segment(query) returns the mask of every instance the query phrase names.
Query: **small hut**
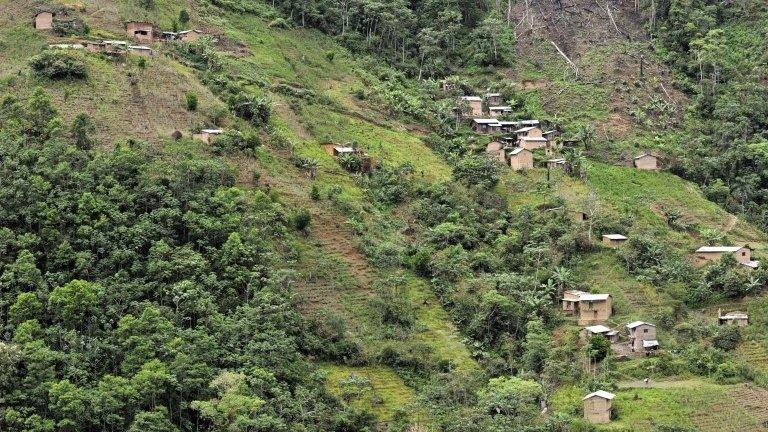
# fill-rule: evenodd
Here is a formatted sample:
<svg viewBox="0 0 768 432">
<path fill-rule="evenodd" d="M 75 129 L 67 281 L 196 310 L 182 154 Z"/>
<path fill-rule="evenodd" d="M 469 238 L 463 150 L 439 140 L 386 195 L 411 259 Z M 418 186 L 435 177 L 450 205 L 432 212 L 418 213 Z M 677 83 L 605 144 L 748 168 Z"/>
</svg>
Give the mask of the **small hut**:
<svg viewBox="0 0 768 432">
<path fill-rule="evenodd" d="M 600 424 L 609 423 L 611 419 L 612 401 L 616 395 L 606 391 L 599 390 L 588 395 L 583 398 L 584 408 L 584 418 L 592 423 Z"/>
<path fill-rule="evenodd" d="M 629 239 L 625 236 L 620 234 L 603 234 L 602 237 L 602 243 L 610 247 L 618 247 L 620 246 Z"/>
<path fill-rule="evenodd" d="M 154 38 L 154 24 L 147 22 L 134 21 L 130 21 L 126 23 L 126 30 L 128 37 L 132 38 L 138 42 L 143 43 L 149 43 L 153 42 Z"/>
<path fill-rule="evenodd" d="M 659 170 L 659 162 L 658 157 L 650 153 L 643 153 L 633 159 L 633 166 L 638 169 L 645 170 Z"/>
<path fill-rule="evenodd" d="M 132 45 L 128 47 L 128 49 L 130 54 L 138 55 L 140 56 L 149 57 L 153 55 L 153 52 L 151 48 L 147 46 L 136 45 Z"/>
<path fill-rule="evenodd" d="M 486 154 L 491 157 L 497 159 L 502 163 L 506 163 L 505 146 L 503 142 L 497 141 L 491 141 L 486 147 Z"/>
<path fill-rule="evenodd" d="M 723 255 L 729 254 L 733 256 L 739 264 L 743 265 L 750 268 L 757 268 L 759 265 L 759 261 L 754 261 L 750 258 L 752 252 L 750 246 L 703 246 L 696 250 L 695 255 L 695 263 L 699 265 L 709 261 L 717 261 L 721 259 Z"/>
<path fill-rule="evenodd" d="M 566 160 L 561 158 L 557 158 L 555 159 L 550 159 L 546 161 L 547 167 L 549 169 L 564 169 Z"/>
<path fill-rule="evenodd" d="M 482 99 L 477 96 L 462 96 L 461 100 L 469 104 L 470 108 L 470 115 L 474 117 L 478 117 L 483 115 L 482 104 Z"/>
<path fill-rule="evenodd" d="M 502 95 L 499 93 L 489 93 L 484 96 L 486 104 L 489 106 L 496 106 L 501 105 L 502 101 Z"/>
<path fill-rule="evenodd" d="M 531 151 L 525 148 L 520 147 L 513 149 L 510 153 L 510 168 L 516 171 L 532 169 L 534 165 L 533 160 L 533 155 Z"/>
<path fill-rule="evenodd" d="M 53 29 L 54 21 L 54 13 L 50 11 L 40 11 L 35 15 L 34 22 L 35 29 L 40 30 L 49 30 Z"/>
<path fill-rule="evenodd" d="M 518 146 L 526 148 L 530 150 L 539 149 L 548 147 L 548 139 L 541 137 L 526 137 L 519 138 L 518 142 Z"/>
<path fill-rule="evenodd" d="M 471 126 L 472 130 L 478 133 L 487 134 L 498 133 L 501 129 L 501 125 L 497 119 L 492 119 L 476 118 L 472 120 Z"/>
<path fill-rule="evenodd" d="M 718 325 L 732 325 L 740 327 L 747 326 L 749 323 L 749 318 L 747 313 L 741 312 L 730 312 L 724 315 L 720 309 L 718 309 Z"/>
<path fill-rule="evenodd" d="M 225 132 L 220 129 L 203 129 L 198 133 L 193 135 L 193 139 L 200 140 L 208 144 L 212 144 L 210 143 L 219 136 Z"/>
<path fill-rule="evenodd" d="M 640 321 L 635 321 L 626 325 L 628 332 L 630 348 L 632 352 L 649 352 L 658 349 L 656 326 L 652 324 Z"/>
<path fill-rule="evenodd" d="M 614 343 L 618 342 L 618 331 L 613 330 L 610 328 L 603 325 L 592 325 L 584 328 L 582 334 L 584 340 L 587 340 L 593 336 L 602 336 L 606 338 L 609 342 Z"/>
<path fill-rule="evenodd" d="M 493 116 L 502 116 L 504 115 L 512 112 L 512 108 L 509 106 L 489 106 L 488 109 L 490 115 Z"/>
<path fill-rule="evenodd" d="M 192 42 L 200 38 L 203 33 L 198 30 L 192 29 L 194 30 L 186 30 L 178 32 L 177 39 L 183 42 Z"/>
</svg>

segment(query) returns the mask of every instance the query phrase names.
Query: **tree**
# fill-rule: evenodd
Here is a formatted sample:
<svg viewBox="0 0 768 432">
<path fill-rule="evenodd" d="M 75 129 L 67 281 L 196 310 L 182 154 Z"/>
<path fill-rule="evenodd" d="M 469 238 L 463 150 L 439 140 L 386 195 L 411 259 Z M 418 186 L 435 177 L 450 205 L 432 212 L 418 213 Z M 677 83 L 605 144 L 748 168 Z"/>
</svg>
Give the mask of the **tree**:
<svg viewBox="0 0 768 432">
<path fill-rule="evenodd" d="M 96 132 L 96 128 L 91 117 L 85 113 L 79 113 L 74 119 L 71 126 L 71 136 L 76 146 L 82 150 L 89 150 L 93 147 L 93 142 L 91 135 Z"/>
<path fill-rule="evenodd" d="M 211 382 L 210 386 L 215 392 L 217 396 L 209 400 L 192 402 L 191 407 L 198 411 L 202 417 L 208 419 L 213 425 L 215 430 L 223 431 L 250 430 L 258 425 L 256 414 L 264 404 L 263 400 L 251 393 L 248 387 L 245 375 L 233 372 L 223 371 Z"/>
<path fill-rule="evenodd" d="M 198 98 L 196 94 L 194 93 L 187 93 L 186 96 L 186 109 L 189 111 L 196 111 L 198 107 Z"/>
<path fill-rule="evenodd" d="M 540 412 L 538 403 L 544 396 L 543 387 L 534 381 L 525 380 L 515 377 L 500 377 L 491 379 L 485 387 L 478 391 L 478 406 L 488 414 L 506 416 L 522 424 L 527 422 L 534 418 Z"/>
<path fill-rule="evenodd" d="M 190 15 L 188 11 L 186 9 L 182 9 L 179 13 L 178 20 L 179 24 L 186 27 L 190 20 Z"/>
<path fill-rule="evenodd" d="M 128 431 L 129 432 L 177 432 L 179 429 L 172 423 L 168 417 L 168 413 L 166 407 L 157 407 L 152 410 L 139 412 L 135 417 Z"/>
<path fill-rule="evenodd" d="M 549 354 L 549 346 L 551 341 L 549 336 L 540 320 L 535 320 L 527 322 L 526 329 L 526 337 L 523 343 L 523 363 L 526 369 L 537 373 L 542 371 Z"/>
<path fill-rule="evenodd" d="M 102 288 L 98 285 L 81 280 L 74 280 L 67 284 L 56 288 L 52 291 L 49 300 L 50 310 L 61 322 L 70 327 L 79 328 L 88 322 L 88 318 L 96 311 L 102 291 Z"/>
<path fill-rule="evenodd" d="M 587 347 L 587 352 L 590 359 L 596 363 L 601 361 L 605 359 L 611 351 L 611 347 L 610 343 L 607 338 L 601 335 L 593 335 L 589 340 Z"/>
<path fill-rule="evenodd" d="M 493 160 L 483 155 L 468 155 L 457 162 L 454 168 L 453 175 L 455 179 L 469 186 L 477 186 L 488 189 L 494 187 L 498 182 L 500 177 L 498 164 Z"/>
</svg>

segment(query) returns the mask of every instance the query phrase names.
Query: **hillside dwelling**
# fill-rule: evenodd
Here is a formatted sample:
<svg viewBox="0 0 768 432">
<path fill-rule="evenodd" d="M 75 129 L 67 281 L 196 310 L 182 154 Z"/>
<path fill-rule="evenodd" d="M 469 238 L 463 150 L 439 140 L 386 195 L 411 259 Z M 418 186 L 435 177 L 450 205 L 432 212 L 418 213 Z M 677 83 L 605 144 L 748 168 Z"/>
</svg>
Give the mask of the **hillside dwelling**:
<svg viewBox="0 0 768 432">
<path fill-rule="evenodd" d="M 629 344 L 632 352 L 648 354 L 658 349 L 658 343 L 657 339 L 656 326 L 652 324 L 640 321 L 636 321 L 625 325 L 628 330 Z"/>
<path fill-rule="evenodd" d="M 604 322 L 609 319 L 612 313 L 612 297 L 608 294 L 588 294 L 581 294 L 578 306 L 578 311 L 579 315 L 578 322 L 579 325 L 589 325 L 601 322 Z"/>
<path fill-rule="evenodd" d="M 489 106 L 497 106 L 502 104 L 502 95 L 499 93 L 489 93 L 484 96 L 486 104 Z"/>
<path fill-rule="evenodd" d="M 512 108 L 509 106 L 489 106 L 488 111 L 489 109 L 489 114 L 492 116 L 502 116 L 504 115 L 512 112 Z"/>
<path fill-rule="evenodd" d="M 582 336 L 585 341 L 596 335 L 602 336 L 609 340 L 609 342 L 614 343 L 618 342 L 618 331 L 613 330 L 603 325 L 592 325 L 584 328 L 582 332 Z"/>
<path fill-rule="evenodd" d="M 605 321 L 611 316 L 612 310 L 612 297 L 608 294 L 593 294 L 577 290 L 570 290 L 563 293 L 562 306 L 563 312 L 569 315 L 577 315 L 579 325 L 590 325 L 599 322 Z"/>
<path fill-rule="evenodd" d="M 645 153 L 638 156 L 633 159 L 633 166 L 638 169 L 645 170 L 659 170 L 659 162 L 658 157 L 649 153 Z"/>
<path fill-rule="evenodd" d="M 519 171 L 524 170 L 533 169 L 534 164 L 532 151 L 524 148 L 519 147 L 512 150 L 509 157 L 510 163 L 510 168 L 515 171 Z"/>
<path fill-rule="evenodd" d="M 129 53 L 132 54 L 142 56 L 149 57 L 153 55 L 153 52 L 151 48 L 147 46 L 133 45 L 132 45 L 128 47 Z"/>
<path fill-rule="evenodd" d="M 543 148 L 548 148 L 548 139 L 541 137 L 523 137 L 518 140 L 518 146 L 532 150 Z"/>
<path fill-rule="evenodd" d="M 145 43 L 151 43 L 154 39 L 154 27 L 153 23 L 132 21 L 126 23 L 126 31 L 128 36 L 132 38 L 138 42 Z"/>
<path fill-rule="evenodd" d="M 482 99 L 477 96 L 462 96 L 461 100 L 469 104 L 470 108 L 470 115 L 474 117 L 478 117 L 483 115 L 482 103 Z"/>
<path fill-rule="evenodd" d="M 522 120 L 518 121 L 519 126 L 522 127 L 538 126 L 540 125 L 540 121 L 531 119 L 532 120 Z"/>
<path fill-rule="evenodd" d="M 732 325 L 741 327 L 749 325 L 749 318 L 747 313 L 741 312 L 730 312 L 724 315 L 720 309 L 718 309 L 718 325 Z"/>
<path fill-rule="evenodd" d="M 486 147 L 486 154 L 491 157 L 497 159 L 502 163 L 506 163 L 506 159 L 505 146 L 503 142 L 497 141 L 491 141 Z"/>
<path fill-rule="evenodd" d="M 514 131 L 518 139 L 521 139 L 527 137 L 531 138 L 536 137 L 540 138 L 544 136 L 541 129 L 535 126 L 526 126 Z"/>
<path fill-rule="evenodd" d="M 751 250 L 749 246 L 704 246 L 696 250 L 695 255 L 695 264 L 700 265 L 710 261 L 719 261 L 724 254 L 729 254 L 733 255 L 737 262 L 740 264 L 750 268 L 757 268 L 759 265 L 759 261 L 753 261 L 751 258 Z"/>
<path fill-rule="evenodd" d="M 517 129 L 517 122 L 511 121 L 504 121 L 500 120 L 499 122 L 501 131 L 504 132 L 508 133 L 512 132 Z M 517 137 L 505 137 L 505 140 L 510 140 L 512 145 L 513 144 L 517 141 Z"/>
<path fill-rule="evenodd" d="M 201 37 L 203 33 L 197 30 L 187 30 L 178 32 L 177 39 L 183 42 L 191 42 L 195 41 Z"/>
<path fill-rule="evenodd" d="M 219 129 L 203 129 L 198 133 L 193 135 L 193 139 L 200 140 L 208 144 L 212 144 L 210 143 L 219 136 L 225 132 Z"/>
<path fill-rule="evenodd" d="M 621 246 L 624 242 L 628 240 L 626 236 L 618 234 L 604 234 L 602 237 L 602 243 L 610 247 L 617 247 Z"/>
<path fill-rule="evenodd" d="M 570 148 L 578 146 L 579 140 L 570 138 L 565 138 L 561 140 L 561 142 L 563 147 L 568 147 Z"/>
<path fill-rule="evenodd" d="M 551 141 L 552 140 L 554 140 L 559 134 L 557 130 L 548 130 L 550 131 L 543 132 L 542 135 L 545 138 Z"/>
<path fill-rule="evenodd" d="M 90 52 L 97 53 L 101 53 L 111 55 L 124 55 L 128 50 L 128 43 L 123 41 L 110 41 L 94 42 L 88 42 L 86 47 Z"/>
<path fill-rule="evenodd" d="M 573 315 L 578 313 L 578 307 L 581 296 L 589 293 L 578 290 L 569 290 L 563 292 L 562 307 L 562 311 L 569 315 Z"/>
<path fill-rule="evenodd" d="M 501 126 L 497 119 L 490 119 L 476 118 L 472 120 L 471 126 L 472 130 L 478 133 L 487 134 L 499 133 L 501 130 Z"/>
<path fill-rule="evenodd" d="M 565 165 L 565 159 L 558 158 L 556 159 L 550 159 L 546 161 L 546 165 L 548 169 L 564 169 Z"/>
<path fill-rule="evenodd" d="M 41 11 L 36 14 L 34 19 L 34 23 L 35 29 L 40 30 L 49 30 L 53 29 L 54 19 L 54 14 L 49 11 Z"/>
<path fill-rule="evenodd" d="M 599 390 L 588 395 L 583 398 L 584 418 L 591 423 L 600 424 L 610 423 L 611 419 L 612 401 L 615 395 L 606 391 Z"/>
<path fill-rule="evenodd" d="M 586 221 L 589 219 L 588 215 L 584 212 L 577 210 L 570 210 L 571 209 L 567 210 L 568 217 L 570 217 L 572 221 L 577 222 L 577 223 Z"/>
<path fill-rule="evenodd" d="M 177 39 L 178 37 L 178 33 L 169 31 L 163 31 L 161 35 L 161 40 L 166 41 L 173 41 Z"/>
</svg>

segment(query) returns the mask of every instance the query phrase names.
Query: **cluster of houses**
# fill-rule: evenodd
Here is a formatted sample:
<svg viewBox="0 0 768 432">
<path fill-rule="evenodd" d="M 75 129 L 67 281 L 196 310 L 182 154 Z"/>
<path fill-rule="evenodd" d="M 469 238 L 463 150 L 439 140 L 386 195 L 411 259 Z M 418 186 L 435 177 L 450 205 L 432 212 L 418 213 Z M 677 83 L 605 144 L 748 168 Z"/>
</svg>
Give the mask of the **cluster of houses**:
<svg viewBox="0 0 768 432">
<path fill-rule="evenodd" d="M 124 41 L 114 40 L 91 41 L 72 44 L 51 44 L 49 48 L 68 49 L 86 49 L 91 52 L 118 56 L 128 54 L 144 56 L 153 56 L 153 49 L 148 45 L 157 40 L 191 42 L 196 40 L 204 34 L 200 31 L 195 29 L 173 32 L 160 32 L 151 22 L 135 21 L 130 21 L 125 24 L 126 35 L 138 44 L 130 44 Z M 39 30 L 50 30 L 54 28 L 54 24 L 61 20 L 58 13 L 50 9 L 45 9 L 37 12 L 34 19 L 34 27 Z"/>
<path fill-rule="evenodd" d="M 563 293 L 562 310 L 565 314 L 577 317 L 578 325 L 584 326 L 581 333 L 583 341 L 595 336 L 603 337 L 610 342 L 614 351 L 627 353 L 620 357 L 626 358 L 632 356 L 647 356 L 655 354 L 659 348 L 656 325 L 642 321 L 630 322 L 624 326 L 625 333 L 605 325 L 612 313 L 612 299 L 610 294 L 597 294 L 576 290 L 570 290 Z M 747 246 L 706 246 L 698 249 L 695 254 L 695 261 L 699 264 L 719 260 L 724 254 L 732 254 L 739 264 L 751 268 L 756 268 L 760 263 L 751 259 L 751 249 Z M 584 418 L 594 423 L 609 423 L 611 418 L 612 399 L 616 396 L 609 392 L 600 390 L 583 397 Z M 717 316 L 719 325 L 747 326 L 750 322 L 747 313 L 736 311 L 725 313 L 718 309 Z M 604 234 L 602 240 L 604 245 L 615 248 L 627 241 L 627 237 L 619 234 Z M 586 215 L 580 212 L 573 212 L 583 221 Z"/>
</svg>

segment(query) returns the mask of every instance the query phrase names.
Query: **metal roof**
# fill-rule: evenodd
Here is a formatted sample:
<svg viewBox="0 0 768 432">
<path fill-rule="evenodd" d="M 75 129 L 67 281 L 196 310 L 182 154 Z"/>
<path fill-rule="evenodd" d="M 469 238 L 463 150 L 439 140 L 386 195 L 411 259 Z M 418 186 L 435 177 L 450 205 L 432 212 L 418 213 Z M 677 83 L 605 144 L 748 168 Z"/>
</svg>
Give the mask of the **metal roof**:
<svg viewBox="0 0 768 432">
<path fill-rule="evenodd" d="M 696 250 L 697 253 L 716 253 L 735 252 L 743 248 L 739 246 L 704 246 Z"/>
<path fill-rule="evenodd" d="M 215 134 L 219 134 L 223 133 L 223 130 L 219 129 L 202 129 L 201 131 L 202 133 Z"/>
<path fill-rule="evenodd" d="M 603 301 L 608 300 L 609 297 L 610 299 L 610 294 L 593 294 L 588 293 L 580 295 L 580 301 Z"/>
<path fill-rule="evenodd" d="M 608 400 L 612 400 L 615 396 L 614 394 L 606 391 L 600 390 L 598 390 L 584 397 L 583 400 L 585 400 L 589 399 L 593 397 L 598 397 L 603 398 Z"/>
<path fill-rule="evenodd" d="M 635 321 L 626 325 L 627 328 L 632 329 L 633 329 L 642 325 L 646 325 L 650 326 L 655 327 L 655 325 L 641 321 Z"/>
<path fill-rule="evenodd" d="M 611 240 L 627 240 L 627 237 L 623 235 L 617 234 L 605 234 L 601 237 L 607 238 Z"/>
<path fill-rule="evenodd" d="M 476 101 L 481 102 L 482 100 L 480 97 L 476 96 L 462 96 L 461 99 L 467 101 Z"/>
<path fill-rule="evenodd" d="M 585 327 L 585 330 L 589 331 L 589 332 L 598 334 L 601 333 L 606 333 L 611 331 L 611 329 L 603 325 L 595 325 L 593 326 Z"/>
<path fill-rule="evenodd" d="M 529 151 L 530 153 L 530 150 L 520 147 L 514 149 L 509 153 L 512 155 L 516 155 L 522 152 L 523 151 Z"/>
<path fill-rule="evenodd" d="M 656 340 L 643 340 L 642 342 L 643 348 L 658 347 L 659 345 L 658 341 Z"/>
</svg>

